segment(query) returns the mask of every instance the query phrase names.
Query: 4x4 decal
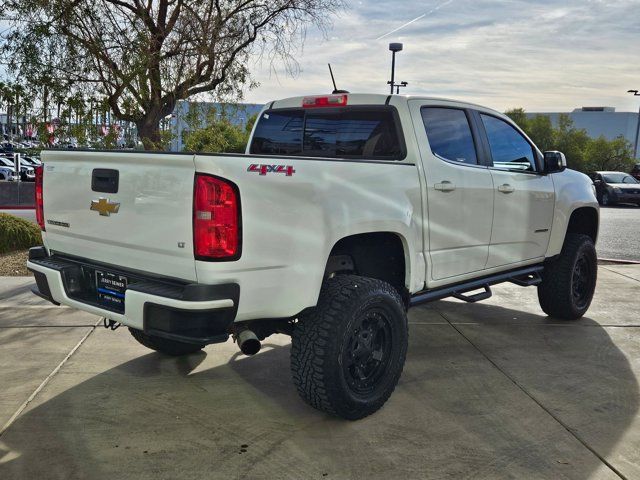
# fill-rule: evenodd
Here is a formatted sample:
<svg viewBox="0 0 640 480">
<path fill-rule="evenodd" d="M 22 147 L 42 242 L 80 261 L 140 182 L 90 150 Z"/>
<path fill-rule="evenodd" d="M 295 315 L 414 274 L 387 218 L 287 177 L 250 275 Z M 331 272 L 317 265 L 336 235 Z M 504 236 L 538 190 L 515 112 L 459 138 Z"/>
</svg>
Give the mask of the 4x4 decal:
<svg viewBox="0 0 640 480">
<path fill-rule="evenodd" d="M 295 172 L 294 166 L 288 165 L 275 165 L 255 164 L 251 164 L 246 171 L 251 172 L 258 172 L 262 177 L 268 173 L 283 173 L 287 176 L 292 176 Z"/>
</svg>

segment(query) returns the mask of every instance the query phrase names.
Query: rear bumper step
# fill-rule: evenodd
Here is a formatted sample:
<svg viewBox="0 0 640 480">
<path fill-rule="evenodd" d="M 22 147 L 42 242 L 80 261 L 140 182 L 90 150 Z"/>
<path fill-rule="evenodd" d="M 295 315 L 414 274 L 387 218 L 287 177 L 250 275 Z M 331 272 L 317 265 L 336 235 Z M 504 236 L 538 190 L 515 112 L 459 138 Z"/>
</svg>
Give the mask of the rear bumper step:
<svg viewBox="0 0 640 480">
<path fill-rule="evenodd" d="M 491 296 L 490 286 L 501 283 L 510 282 L 523 286 L 531 286 L 539 284 L 542 281 L 540 275 L 544 268 L 541 264 L 483 277 L 469 281 L 421 292 L 413 295 L 410 301 L 410 306 L 414 306 L 433 301 L 453 296 L 454 297 L 469 302 L 474 302 L 486 299 Z M 473 295 L 466 295 L 464 294 L 479 289 L 484 289 L 484 291 Z"/>
<path fill-rule="evenodd" d="M 33 290 L 35 294 L 57 305 L 63 304 L 114 320 L 125 325 L 165 338 L 192 343 L 216 343 L 226 341 L 238 308 L 240 289 L 237 284 L 205 285 L 160 279 L 150 274 L 129 271 L 115 266 L 107 266 L 86 260 L 55 255 L 48 256 L 43 246 L 30 249 L 28 267 L 35 275 L 37 290 Z M 94 271 L 98 269 L 125 276 L 129 282 L 124 293 L 124 305 L 117 309 L 98 302 Z"/>
</svg>

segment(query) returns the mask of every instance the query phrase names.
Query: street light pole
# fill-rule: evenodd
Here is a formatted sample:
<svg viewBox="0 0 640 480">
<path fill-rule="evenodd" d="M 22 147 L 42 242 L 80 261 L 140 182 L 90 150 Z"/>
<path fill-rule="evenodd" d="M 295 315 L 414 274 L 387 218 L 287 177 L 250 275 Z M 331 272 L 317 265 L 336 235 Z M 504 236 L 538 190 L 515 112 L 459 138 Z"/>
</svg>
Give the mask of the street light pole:
<svg viewBox="0 0 640 480">
<path fill-rule="evenodd" d="M 634 146 L 634 159 L 638 159 L 638 145 L 640 134 L 640 109 L 639 107 L 635 139 Z M 628 94 L 629 92 L 635 96 L 640 96 L 640 93 L 636 90 L 628 90 Z"/>
<path fill-rule="evenodd" d="M 390 93 L 393 94 L 394 93 L 395 73 L 395 59 L 396 51 L 398 50 L 392 50 L 392 61 L 391 74 L 390 89 Z M 391 46 L 390 44 L 390 48 L 391 50 Z"/>
<path fill-rule="evenodd" d="M 389 49 L 392 53 L 391 80 L 386 83 L 390 86 L 390 94 L 394 94 L 394 88 L 396 88 L 396 93 L 400 93 L 399 92 L 400 87 L 406 87 L 407 82 L 402 82 L 399 84 L 395 84 L 395 59 L 396 53 L 403 50 L 403 43 L 389 43 Z"/>
</svg>

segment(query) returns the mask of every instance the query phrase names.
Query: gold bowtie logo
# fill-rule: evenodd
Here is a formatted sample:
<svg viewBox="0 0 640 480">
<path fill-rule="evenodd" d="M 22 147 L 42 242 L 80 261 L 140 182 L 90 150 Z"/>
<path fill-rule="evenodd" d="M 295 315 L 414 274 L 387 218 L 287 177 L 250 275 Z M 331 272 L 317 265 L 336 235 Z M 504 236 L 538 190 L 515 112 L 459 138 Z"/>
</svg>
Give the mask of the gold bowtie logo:
<svg viewBox="0 0 640 480">
<path fill-rule="evenodd" d="M 111 213 L 118 213 L 120 205 L 120 203 L 113 202 L 109 202 L 109 198 L 100 198 L 97 200 L 92 200 L 91 203 L 90 210 L 99 212 L 100 216 L 110 216 Z"/>
</svg>

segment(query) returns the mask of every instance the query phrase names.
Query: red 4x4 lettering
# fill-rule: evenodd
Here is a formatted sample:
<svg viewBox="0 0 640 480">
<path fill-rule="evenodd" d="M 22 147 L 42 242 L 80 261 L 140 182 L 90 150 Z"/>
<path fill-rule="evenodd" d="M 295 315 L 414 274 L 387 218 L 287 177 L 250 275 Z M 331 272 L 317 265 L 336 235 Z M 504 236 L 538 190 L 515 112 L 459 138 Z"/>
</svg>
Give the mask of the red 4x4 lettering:
<svg viewBox="0 0 640 480">
<path fill-rule="evenodd" d="M 295 172 L 294 166 L 288 165 L 276 165 L 256 164 L 252 164 L 248 167 L 247 171 L 252 172 L 256 172 L 263 176 L 270 172 L 277 173 L 283 173 L 287 176 L 292 176 Z"/>
</svg>

